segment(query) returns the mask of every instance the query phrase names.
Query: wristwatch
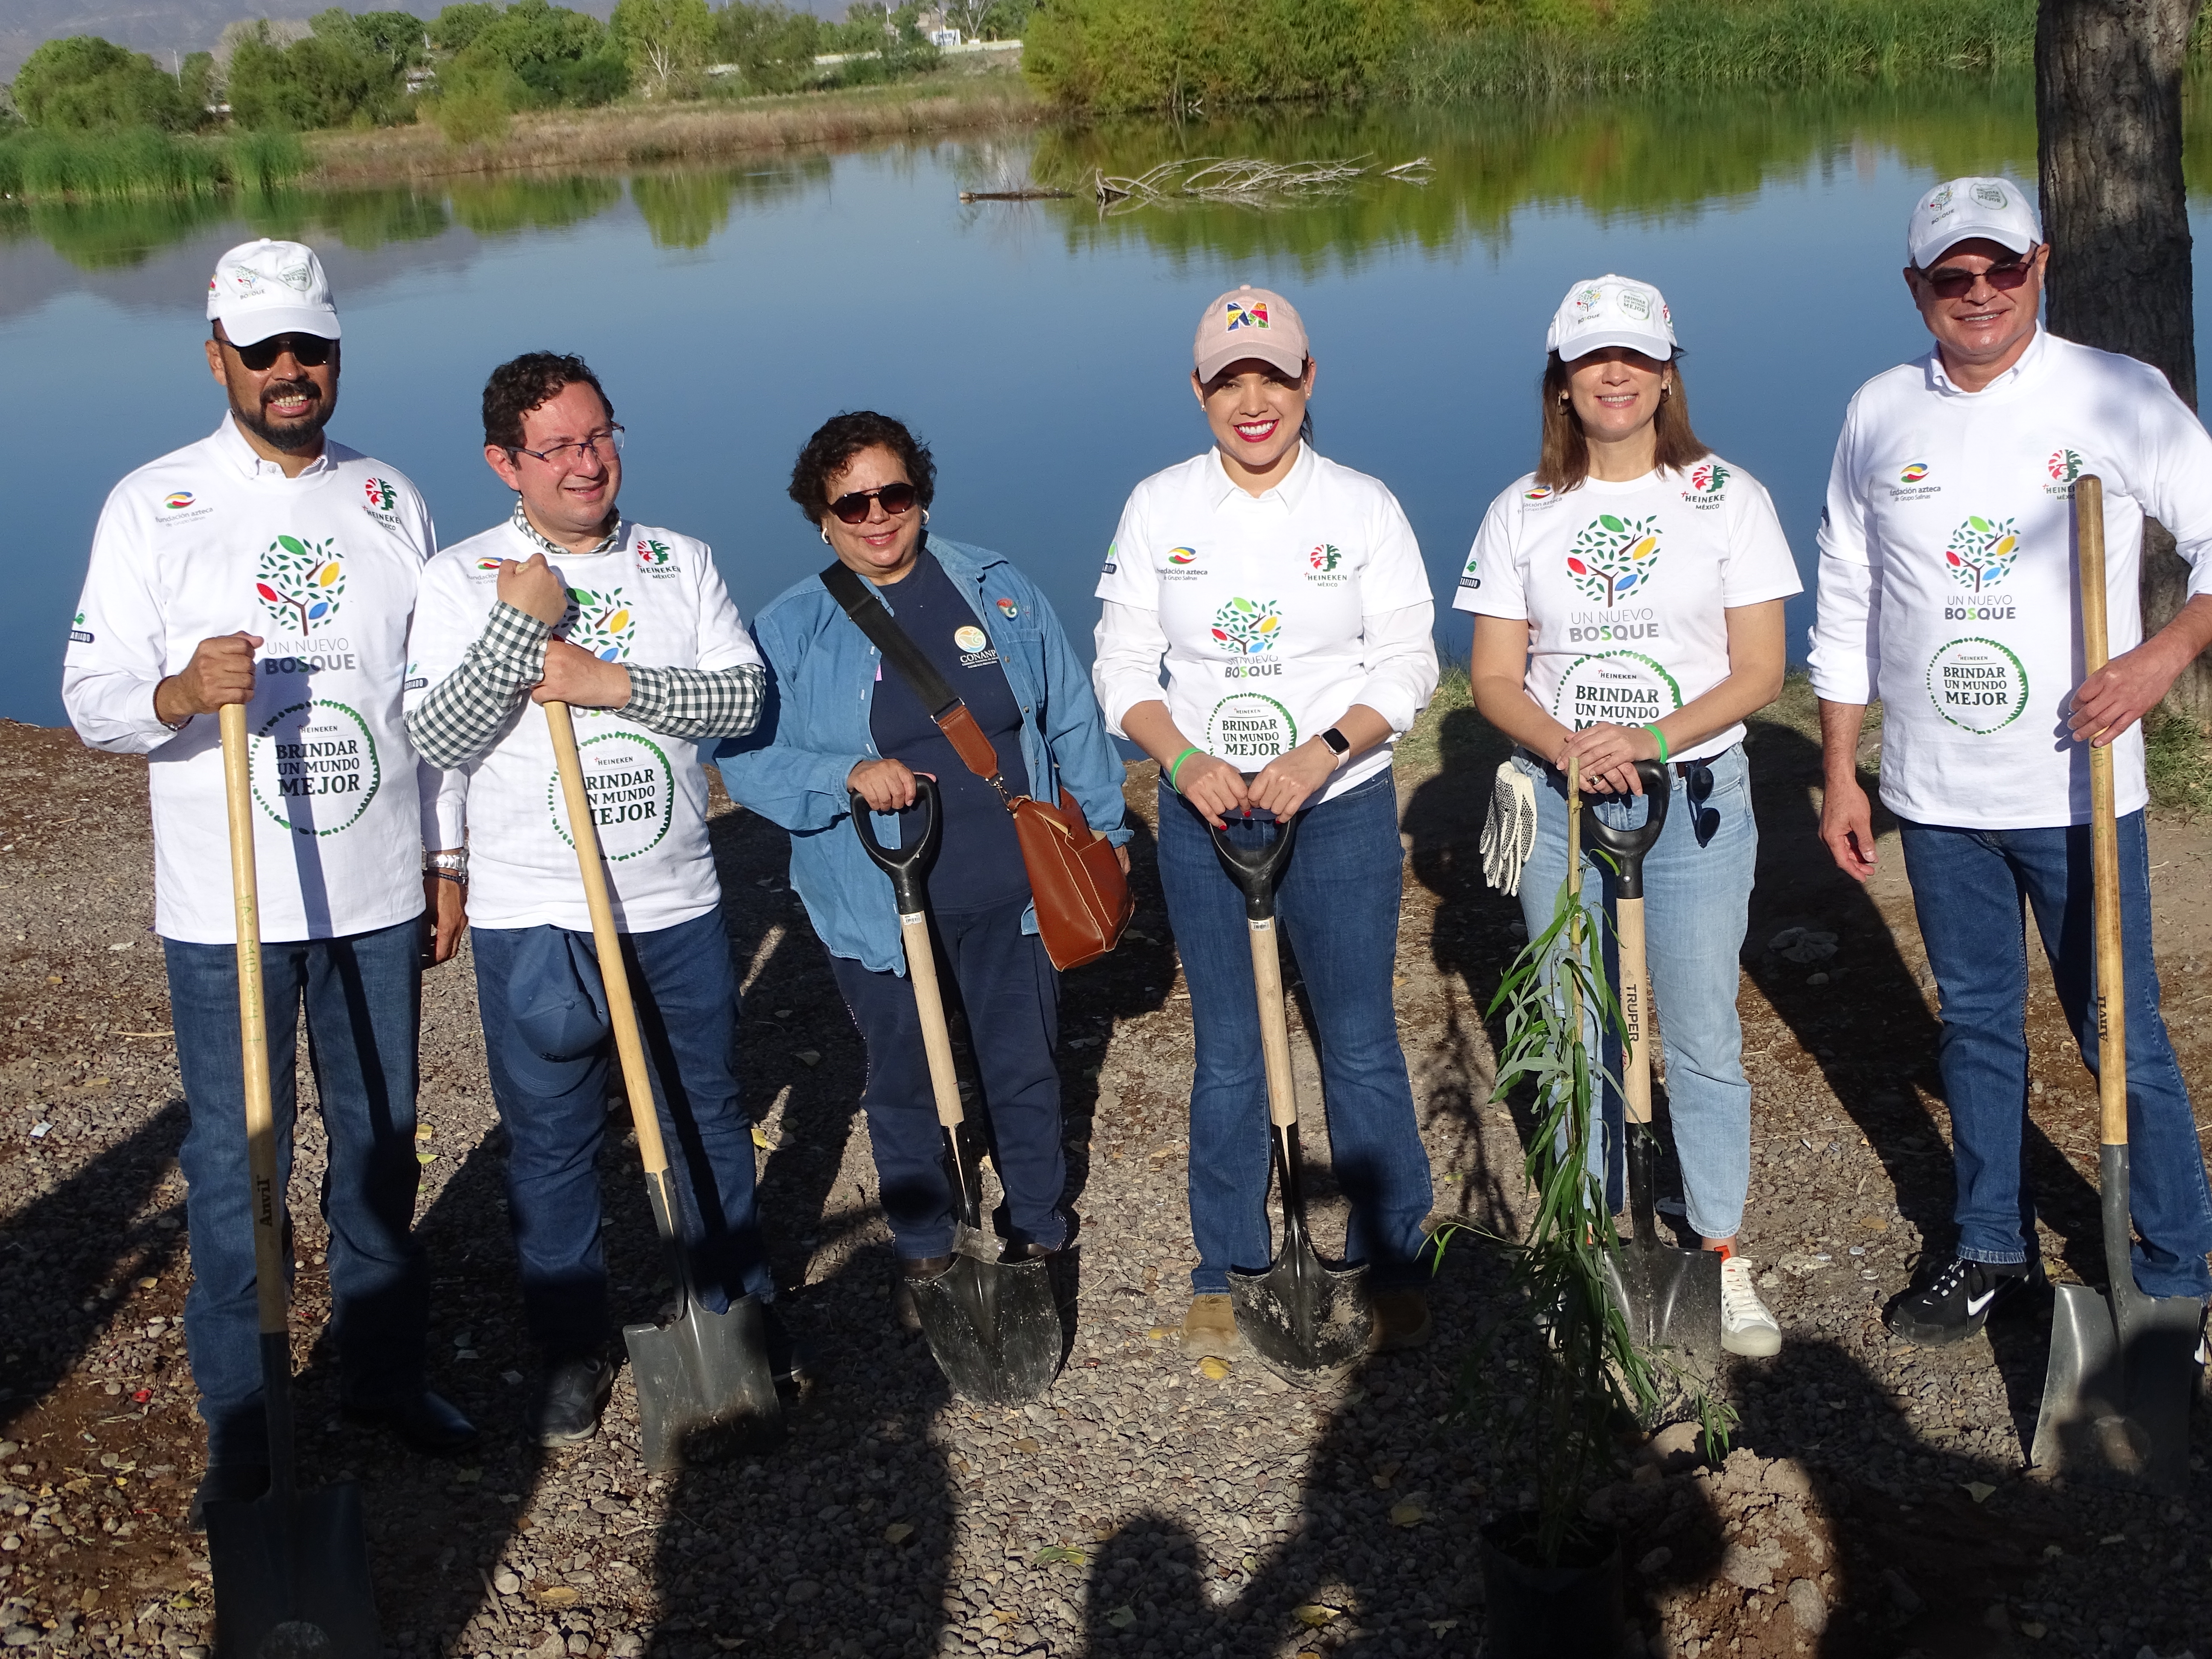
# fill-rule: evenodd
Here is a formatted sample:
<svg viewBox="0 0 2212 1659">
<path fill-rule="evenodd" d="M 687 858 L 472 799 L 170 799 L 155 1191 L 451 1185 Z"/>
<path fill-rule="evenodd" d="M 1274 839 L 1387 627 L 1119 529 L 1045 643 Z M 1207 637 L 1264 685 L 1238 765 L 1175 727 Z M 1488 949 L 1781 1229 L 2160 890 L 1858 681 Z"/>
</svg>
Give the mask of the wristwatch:
<svg viewBox="0 0 2212 1659">
<path fill-rule="evenodd" d="M 423 861 L 424 875 L 464 885 L 468 883 L 466 850 L 452 851 L 426 851 Z"/>
<path fill-rule="evenodd" d="M 1338 728 L 1333 726 L 1320 733 L 1320 738 L 1340 761 L 1348 755 L 1352 746 L 1350 741 Z"/>
</svg>

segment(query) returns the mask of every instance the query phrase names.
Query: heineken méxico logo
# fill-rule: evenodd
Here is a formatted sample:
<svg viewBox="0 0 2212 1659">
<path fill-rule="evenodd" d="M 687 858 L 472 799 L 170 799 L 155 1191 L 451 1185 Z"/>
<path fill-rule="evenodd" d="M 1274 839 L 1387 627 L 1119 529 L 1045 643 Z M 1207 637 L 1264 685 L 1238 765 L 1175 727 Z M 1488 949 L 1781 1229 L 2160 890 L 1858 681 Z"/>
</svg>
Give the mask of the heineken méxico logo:
<svg viewBox="0 0 2212 1659">
<path fill-rule="evenodd" d="M 2045 486 L 2045 492 L 2053 497 L 2070 498 L 2075 483 L 2087 469 L 2087 464 L 2080 454 L 2069 448 L 2063 447 L 2053 452 L 2045 462 L 2045 471 L 2051 482 Z"/>
<path fill-rule="evenodd" d="M 1323 573 L 1332 572 L 1336 569 L 1342 558 L 1340 551 L 1334 544 L 1323 544 L 1315 546 L 1308 555 L 1310 565 L 1315 571 Z"/>
<path fill-rule="evenodd" d="M 373 510 L 387 513 L 395 506 L 398 497 L 397 490 L 386 481 L 376 477 L 369 477 L 364 480 L 364 492 L 368 505 Z"/>
<path fill-rule="evenodd" d="M 1281 622 L 1276 600 L 1258 601 L 1234 596 L 1216 612 L 1211 630 L 1212 639 L 1223 648 L 1243 655 L 1257 654 L 1271 649 L 1279 641 Z"/>
<path fill-rule="evenodd" d="M 1632 591 L 1647 586 L 1656 568 L 1659 550 L 1656 515 L 1633 520 L 1605 514 L 1583 528 L 1571 548 L 1565 563 L 1574 584 L 1584 596 L 1602 607 L 1610 608 Z"/>
<path fill-rule="evenodd" d="M 1723 491 L 1732 473 L 1718 461 L 1709 460 L 1697 464 L 1689 473 L 1692 492 L 1700 495 L 1717 495 Z"/>
<path fill-rule="evenodd" d="M 573 588 L 570 592 L 574 611 L 563 636 L 569 641 L 605 661 L 626 661 L 635 636 L 635 623 L 633 611 L 619 587 L 590 591 Z"/>
<path fill-rule="evenodd" d="M 641 567 L 649 569 L 669 565 L 672 559 L 672 550 L 668 544 L 655 538 L 640 537 L 635 544 L 635 555 Z"/>
<path fill-rule="evenodd" d="M 302 636 L 333 617 L 346 585 L 343 564 L 334 550 L 335 538 L 317 542 L 280 534 L 261 556 L 255 591 L 264 606 L 283 628 L 295 627 Z"/>
<path fill-rule="evenodd" d="M 1947 568 L 1954 580 L 1975 595 L 2005 580 L 2016 562 L 2019 552 L 2019 539 L 2012 518 L 1996 521 L 1972 515 L 1953 533 L 1945 553 Z"/>
</svg>

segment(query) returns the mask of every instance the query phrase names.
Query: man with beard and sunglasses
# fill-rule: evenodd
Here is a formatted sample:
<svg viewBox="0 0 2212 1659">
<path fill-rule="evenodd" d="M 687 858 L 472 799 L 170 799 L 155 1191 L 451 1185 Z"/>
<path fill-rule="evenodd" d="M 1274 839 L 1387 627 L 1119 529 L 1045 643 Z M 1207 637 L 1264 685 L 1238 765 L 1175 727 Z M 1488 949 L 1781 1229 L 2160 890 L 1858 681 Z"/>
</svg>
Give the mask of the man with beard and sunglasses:
<svg viewBox="0 0 2212 1659">
<path fill-rule="evenodd" d="M 337 394 L 340 324 L 319 260 L 302 244 L 261 240 L 224 253 L 207 290 L 208 363 L 230 407 L 214 434 L 137 470 L 114 489 L 101 514 L 66 658 L 63 695 L 75 727 L 91 747 L 147 757 L 155 849 L 155 928 L 162 941 L 190 1127 L 181 1149 L 192 1269 L 185 1330 L 210 1442 L 208 1471 L 191 1504 L 257 1497 L 267 1485 L 269 1461 L 261 1386 L 224 762 L 216 714 L 228 704 L 247 708 L 260 927 L 281 1181 L 288 1179 L 296 1100 L 295 1029 L 303 1005 L 329 1162 L 322 1194 L 342 1395 L 349 1413 L 389 1425 L 417 1449 L 448 1454 L 476 1437 L 463 1415 L 423 1385 L 429 1277 L 412 1228 L 420 1167 L 414 1151 L 419 990 L 427 908 L 436 960 L 452 955 L 461 921 L 457 895 L 424 872 L 422 830 L 441 781 L 410 750 L 401 715 L 408 631 L 423 562 L 436 549 L 430 513 L 403 474 L 325 437 Z"/>
<path fill-rule="evenodd" d="M 703 541 L 626 519 L 618 510 L 623 432 L 594 373 L 576 356 L 532 351 L 495 368 L 483 393 L 483 457 L 516 500 L 507 520 L 438 556 L 426 570 L 413 647 L 421 685 L 409 696 L 408 726 L 421 753 L 457 775 L 439 847 L 468 851 L 465 873 L 482 1023 L 495 1099 L 509 1139 L 507 1188 L 528 1326 L 543 1362 L 528 1409 L 527 1432 L 545 1445 L 575 1443 L 592 1436 L 613 1381 L 598 1159 L 612 1077 L 608 1007 L 543 704 L 569 705 L 666 1142 L 696 1293 L 716 1313 L 749 1293 L 771 1304 L 775 1291 L 755 1212 L 753 1142 L 735 1066 L 738 984 L 708 837 L 701 744 L 750 732 L 760 715 L 765 670 Z M 769 1309 L 769 1358 L 782 1381 L 797 1365 L 788 1334 Z"/>
<path fill-rule="evenodd" d="M 1876 867 L 1875 836 L 1856 762 L 1865 705 L 1883 699 L 1879 793 L 1898 820 L 1902 855 L 1942 1005 L 1938 1059 L 1954 1139 L 1956 1241 L 1887 1312 L 1892 1333 L 1921 1345 L 1965 1339 L 2044 1277 L 2025 1159 L 2029 1094 L 2024 908 L 2032 908 L 2065 1014 L 2087 1064 L 2096 1068 L 2088 746 L 2112 745 L 2117 781 L 2136 1279 L 2148 1295 L 2203 1297 L 2212 1291 L 2212 1198 L 2188 1094 L 2160 1015 L 2149 895 L 2142 720 L 2212 635 L 2212 440 L 2154 367 L 2053 337 L 2037 320 L 2049 250 L 2027 192 L 2009 179 L 1966 177 L 1935 187 L 1909 221 L 1906 281 L 1935 349 L 1870 380 L 1853 398 L 1838 447 L 1821 526 L 1818 611 L 1810 666 L 1820 702 L 1826 778 L 1820 835 L 1843 871 L 1864 882 Z M 2086 473 L 2103 480 L 2112 661 L 2082 678 L 2072 487 Z M 2191 569 L 2188 604 L 2157 634 L 2144 638 L 2137 589 L 2145 517 L 2164 523 Z"/>
</svg>

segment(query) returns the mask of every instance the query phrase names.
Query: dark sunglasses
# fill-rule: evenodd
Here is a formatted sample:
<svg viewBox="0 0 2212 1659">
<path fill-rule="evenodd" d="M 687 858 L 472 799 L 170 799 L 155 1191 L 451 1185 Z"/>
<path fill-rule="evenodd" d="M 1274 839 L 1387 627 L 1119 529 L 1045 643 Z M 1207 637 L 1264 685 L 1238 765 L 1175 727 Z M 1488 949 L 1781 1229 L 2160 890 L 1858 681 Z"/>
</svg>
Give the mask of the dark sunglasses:
<svg viewBox="0 0 2212 1659">
<path fill-rule="evenodd" d="M 255 373 L 265 373 L 288 351 L 302 368 L 319 368 L 328 364 L 337 343 L 312 334 L 288 332 L 242 347 L 227 340 L 222 343 L 236 352 L 246 368 Z"/>
<path fill-rule="evenodd" d="M 894 517 L 904 514 L 915 505 L 918 492 L 913 483 L 902 481 L 872 490 L 850 492 L 830 502 L 828 509 L 846 525 L 858 525 L 869 519 L 871 501 L 879 502 L 886 514 Z"/>
<path fill-rule="evenodd" d="M 1993 289 L 2008 292 L 2016 289 L 2027 281 L 2033 269 L 2038 248 L 2033 248 L 2017 258 L 1996 264 L 1981 273 L 1970 273 L 1947 265 L 1932 271 L 1922 270 L 1919 275 L 1938 297 L 1948 300 L 1961 299 L 1972 291 L 1978 282 L 1985 280 Z"/>
</svg>

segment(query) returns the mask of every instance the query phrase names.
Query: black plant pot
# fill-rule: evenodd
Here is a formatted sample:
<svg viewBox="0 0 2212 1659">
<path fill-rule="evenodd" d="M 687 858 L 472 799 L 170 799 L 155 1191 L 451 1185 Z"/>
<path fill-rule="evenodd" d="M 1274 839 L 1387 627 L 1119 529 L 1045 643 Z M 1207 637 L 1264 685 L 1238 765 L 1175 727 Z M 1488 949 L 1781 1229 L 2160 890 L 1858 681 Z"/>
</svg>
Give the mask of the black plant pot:
<svg viewBox="0 0 2212 1659">
<path fill-rule="evenodd" d="M 1620 1659 L 1625 1637 L 1621 1564 L 1619 1540 L 1611 1531 L 1589 1527 L 1581 1539 L 1570 1537 L 1555 1567 L 1541 1565 L 1536 1551 L 1537 1515 L 1530 1509 L 1500 1516 L 1480 1528 L 1480 1559 L 1486 1592 L 1487 1620 L 1486 1659 Z"/>
</svg>

